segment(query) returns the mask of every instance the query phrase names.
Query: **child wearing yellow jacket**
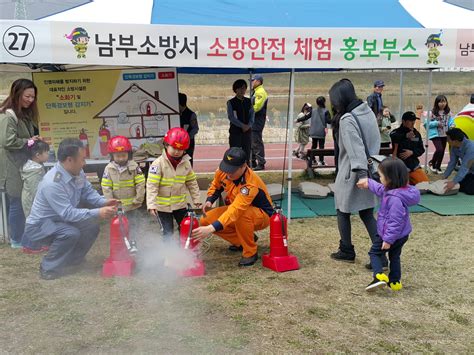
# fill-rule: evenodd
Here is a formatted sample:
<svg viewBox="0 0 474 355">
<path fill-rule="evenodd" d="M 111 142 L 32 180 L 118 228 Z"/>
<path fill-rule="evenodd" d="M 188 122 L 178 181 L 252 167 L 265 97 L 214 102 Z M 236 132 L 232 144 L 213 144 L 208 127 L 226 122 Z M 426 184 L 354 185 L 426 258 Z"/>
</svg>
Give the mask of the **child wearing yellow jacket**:
<svg viewBox="0 0 474 355">
<path fill-rule="evenodd" d="M 164 138 L 164 143 L 165 149 L 163 154 L 152 163 L 150 167 L 146 186 L 147 190 L 147 208 L 150 214 L 158 218 L 165 240 L 169 240 L 172 236 L 174 231 L 173 218 L 179 226 L 186 214 L 187 210 L 187 196 L 188 191 L 196 208 L 201 206 L 200 200 L 199 187 L 190 162 L 190 157 L 184 153 L 189 148 L 190 140 L 188 133 L 184 129 L 175 127 L 169 130 Z"/>
<path fill-rule="evenodd" d="M 111 161 L 105 168 L 101 183 L 103 193 L 105 198 L 110 199 L 114 198 L 120 200 L 129 222 L 129 229 L 133 237 L 137 231 L 138 221 L 139 217 L 138 210 L 143 204 L 145 193 L 145 176 L 137 163 L 132 160 L 132 147 L 130 141 L 125 136 L 114 136 L 108 143 L 108 151 L 111 156 Z"/>
</svg>

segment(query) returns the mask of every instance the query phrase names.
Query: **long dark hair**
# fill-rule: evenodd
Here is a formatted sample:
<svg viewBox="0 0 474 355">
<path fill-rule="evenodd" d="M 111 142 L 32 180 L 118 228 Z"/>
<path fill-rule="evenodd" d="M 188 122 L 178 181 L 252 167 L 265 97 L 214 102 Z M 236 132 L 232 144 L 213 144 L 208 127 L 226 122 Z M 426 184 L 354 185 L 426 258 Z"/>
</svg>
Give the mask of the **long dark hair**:
<svg viewBox="0 0 474 355">
<path fill-rule="evenodd" d="M 5 113 L 6 109 L 11 109 L 15 112 L 16 116 L 20 119 L 31 119 L 37 127 L 38 121 L 37 94 L 37 89 L 35 85 L 31 80 L 27 79 L 18 79 L 13 82 L 11 87 L 9 96 L 6 98 L 0 106 L 0 112 Z M 21 99 L 24 91 L 28 89 L 34 89 L 35 95 L 35 99 L 32 104 L 28 108 L 24 109 L 21 105 Z"/>
<path fill-rule="evenodd" d="M 383 174 L 387 181 L 386 189 L 395 189 L 403 187 L 408 184 L 409 176 L 408 170 L 404 162 L 398 158 L 388 157 L 381 162 L 378 167 L 379 171 Z"/>
<path fill-rule="evenodd" d="M 333 130 L 336 137 L 339 129 L 340 118 L 346 113 L 349 112 L 363 102 L 356 96 L 355 89 L 352 83 L 349 79 L 342 79 L 337 82 L 330 88 L 329 93 L 330 101 L 333 114 Z"/>
<path fill-rule="evenodd" d="M 450 111 L 449 104 L 448 106 L 448 101 L 445 95 L 438 95 L 435 99 L 433 109 L 432 107 L 432 112 L 434 116 L 439 116 L 439 105 L 438 107 L 439 102 L 444 101 L 446 102 L 446 105 L 444 109 L 444 114 L 448 114 Z"/>
<path fill-rule="evenodd" d="M 319 96 L 318 98 L 317 96 L 316 102 L 317 106 L 321 108 L 326 108 L 326 104 L 325 106 L 326 101 L 325 97 L 321 96 Z"/>
</svg>

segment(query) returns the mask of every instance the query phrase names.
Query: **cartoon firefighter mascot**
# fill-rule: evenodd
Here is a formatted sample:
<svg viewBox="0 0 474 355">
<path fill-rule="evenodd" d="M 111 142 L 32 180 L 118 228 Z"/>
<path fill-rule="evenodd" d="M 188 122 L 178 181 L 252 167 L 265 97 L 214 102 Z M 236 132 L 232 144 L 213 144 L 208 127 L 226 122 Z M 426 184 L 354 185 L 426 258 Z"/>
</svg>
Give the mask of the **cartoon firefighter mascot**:
<svg viewBox="0 0 474 355">
<path fill-rule="evenodd" d="M 77 58 L 86 58 L 87 47 L 89 42 L 90 38 L 87 32 L 84 28 L 80 27 L 76 27 L 78 28 L 74 28 L 70 34 L 65 36 L 74 46 L 74 48 L 77 53 Z"/>
<path fill-rule="evenodd" d="M 436 34 L 431 34 L 427 39 L 425 44 L 428 49 L 428 57 L 427 64 L 431 64 L 438 65 L 438 58 L 440 54 L 438 47 L 442 46 L 441 39 L 440 39 L 442 32 L 442 30 L 440 33 Z"/>
</svg>

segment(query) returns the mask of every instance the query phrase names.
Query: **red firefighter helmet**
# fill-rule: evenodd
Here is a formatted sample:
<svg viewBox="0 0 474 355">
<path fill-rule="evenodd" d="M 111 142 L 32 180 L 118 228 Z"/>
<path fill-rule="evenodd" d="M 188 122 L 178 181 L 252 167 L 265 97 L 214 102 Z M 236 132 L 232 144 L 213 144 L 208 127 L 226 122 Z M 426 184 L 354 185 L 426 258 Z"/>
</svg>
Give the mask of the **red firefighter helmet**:
<svg viewBox="0 0 474 355">
<path fill-rule="evenodd" d="M 114 153 L 127 152 L 131 152 L 132 150 L 132 146 L 128 138 L 127 138 L 123 136 L 115 136 L 109 140 L 107 147 L 109 155 L 110 154 Z"/>
<path fill-rule="evenodd" d="M 164 142 L 173 147 L 176 149 L 182 150 L 186 150 L 189 148 L 190 144 L 190 139 L 189 135 L 186 130 L 182 129 L 184 128 L 174 127 L 176 128 L 171 128 L 166 134 L 164 138 Z"/>
</svg>

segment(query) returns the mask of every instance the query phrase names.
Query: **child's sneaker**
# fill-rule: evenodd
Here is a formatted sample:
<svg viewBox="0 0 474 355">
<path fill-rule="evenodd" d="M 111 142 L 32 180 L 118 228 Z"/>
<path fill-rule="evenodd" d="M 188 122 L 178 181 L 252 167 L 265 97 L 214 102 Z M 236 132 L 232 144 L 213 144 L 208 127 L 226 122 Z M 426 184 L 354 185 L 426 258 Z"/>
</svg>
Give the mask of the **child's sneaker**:
<svg viewBox="0 0 474 355">
<path fill-rule="evenodd" d="M 389 285 L 390 289 L 394 291 L 398 291 L 402 289 L 402 285 L 401 281 L 397 281 L 395 282 L 390 282 Z"/>
<path fill-rule="evenodd" d="M 388 276 L 382 273 L 377 273 L 379 274 L 376 274 L 372 282 L 366 287 L 366 291 L 370 291 L 369 292 L 376 290 L 378 288 L 382 288 L 386 286 L 389 281 Z"/>
</svg>

